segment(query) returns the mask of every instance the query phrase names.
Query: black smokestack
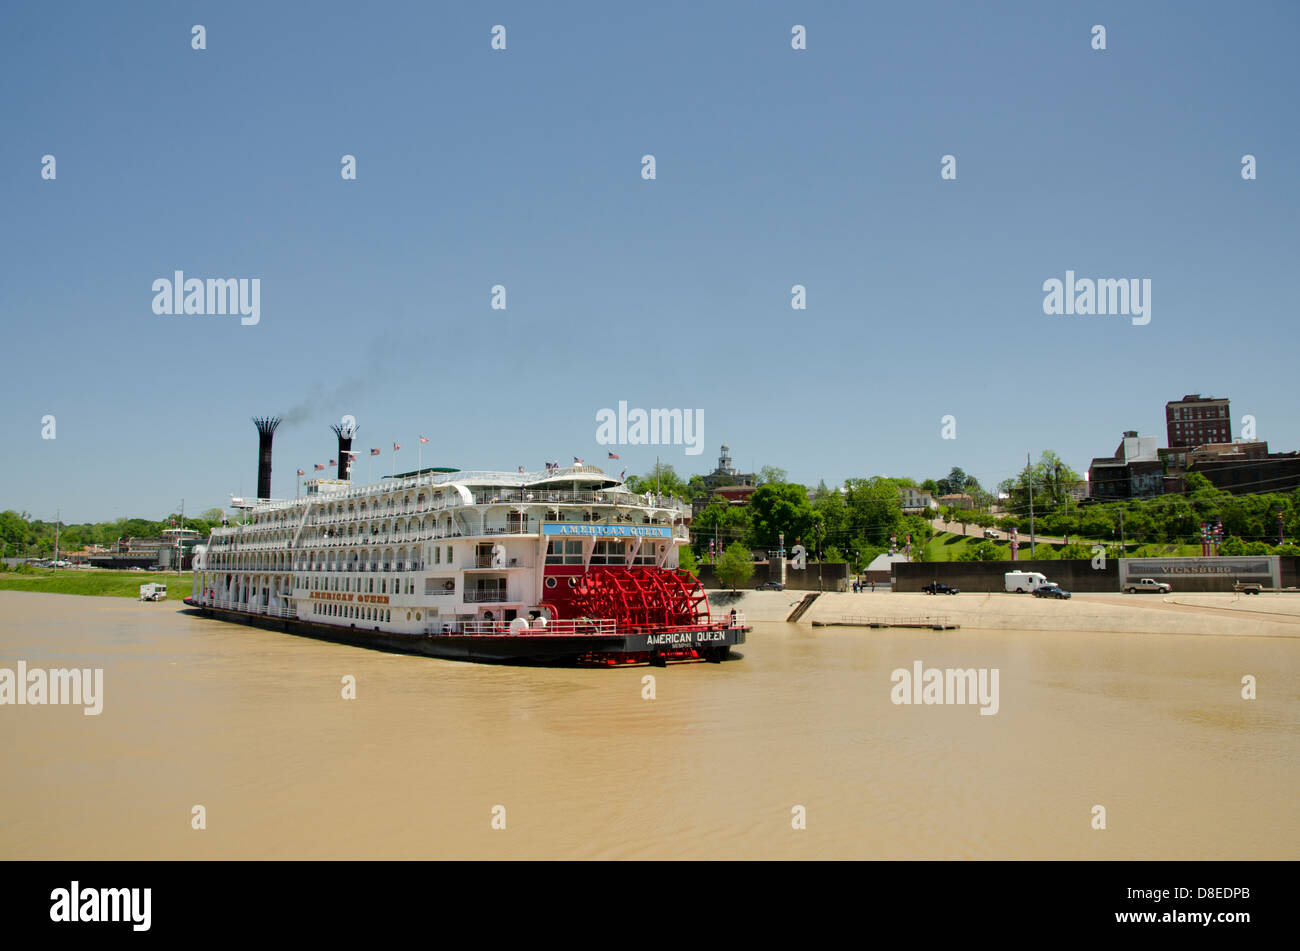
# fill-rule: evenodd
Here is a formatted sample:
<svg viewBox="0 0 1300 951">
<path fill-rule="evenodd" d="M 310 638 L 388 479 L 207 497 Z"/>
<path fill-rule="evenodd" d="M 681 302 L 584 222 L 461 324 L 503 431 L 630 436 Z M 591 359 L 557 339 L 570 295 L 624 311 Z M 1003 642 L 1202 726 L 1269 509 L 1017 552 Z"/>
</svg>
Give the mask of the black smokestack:
<svg viewBox="0 0 1300 951">
<path fill-rule="evenodd" d="M 254 416 L 253 421 L 259 433 L 259 457 L 257 499 L 267 499 L 271 497 L 272 450 L 273 434 L 280 423 L 279 417 L 258 418 Z"/>
<path fill-rule="evenodd" d="M 331 428 L 337 436 L 338 444 L 337 471 L 337 478 L 341 480 L 350 480 L 350 472 L 352 459 L 351 454 L 352 441 L 356 431 L 356 426 L 346 426 L 342 424 L 333 424 Z"/>
</svg>

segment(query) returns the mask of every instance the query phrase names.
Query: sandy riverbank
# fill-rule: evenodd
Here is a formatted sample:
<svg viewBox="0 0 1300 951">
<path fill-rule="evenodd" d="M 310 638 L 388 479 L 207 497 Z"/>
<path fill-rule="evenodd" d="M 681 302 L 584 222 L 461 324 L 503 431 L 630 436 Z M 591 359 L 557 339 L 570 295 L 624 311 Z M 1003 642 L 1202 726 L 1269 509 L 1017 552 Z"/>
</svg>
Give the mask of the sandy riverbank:
<svg viewBox="0 0 1300 951">
<path fill-rule="evenodd" d="M 1300 595 L 1173 594 L 1168 596 L 1109 594 L 1078 594 L 1066 601 L 1034 598 L 1028 595 L 975 593 L 941 596 L 910 593 L 822 593 L 799 623 L 873 617 L 898 618 L 941 616 L 965 629 L 1052 631 L 1090 631 L 1118 633 L 1300 637 Z M 752 621 L 783 621 L 807 592 L 745 592 L 733 602 L 710 591 L 710 600 L 716 612 L 736 608 Z"/>
</svg>

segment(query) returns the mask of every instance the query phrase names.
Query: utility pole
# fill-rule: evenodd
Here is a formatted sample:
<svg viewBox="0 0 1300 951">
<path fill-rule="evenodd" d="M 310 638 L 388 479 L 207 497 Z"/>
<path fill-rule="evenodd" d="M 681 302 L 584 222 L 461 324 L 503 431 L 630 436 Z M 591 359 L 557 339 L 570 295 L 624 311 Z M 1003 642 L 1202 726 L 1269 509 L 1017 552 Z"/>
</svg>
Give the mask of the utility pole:
<svg viewBox="0 0 1300 951">
<path fill-rule="evenodd" d="M 1123 520 L 1124 512 L 1122 508 L 1119 511 L 1119 515 L 1121 539 L 1121 557 L 1123 557 L 1125 551 L 1124 518 Z"/>
<path fill-rule="evenodd" d="M 1029 494 L 1031 541 L 1031 559 L 1033 559 L 1035 554 L 1035 536 L 1034 519 L 1033 496 L 1033 474 L 1030 454 L 1027 452 L 1027 478 L 1029 490 Z"/>
<path fill-rule="evenodd" d="M 53 569 L 57 572 L 58 568 L 59 538 L 60 518 L 61 510 L 56 508 L 56 533 L 54 549 Z"/>
<path fill-rule="evenodd" d="M 178 578 L 181 574 L 183 555 L 184 511 L 184 499 L 182 499 L 180 509 L 180 532 L 177 538 L 177 570 Z"/>
</svg>

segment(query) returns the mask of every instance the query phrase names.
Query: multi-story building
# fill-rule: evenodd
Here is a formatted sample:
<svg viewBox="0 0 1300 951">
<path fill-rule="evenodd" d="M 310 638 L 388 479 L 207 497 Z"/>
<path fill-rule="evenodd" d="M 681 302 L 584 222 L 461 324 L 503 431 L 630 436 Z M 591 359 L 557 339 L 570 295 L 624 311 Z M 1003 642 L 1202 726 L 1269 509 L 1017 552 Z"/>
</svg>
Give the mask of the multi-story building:
<svg viewBox="0 0 1300 951">
<path fill-rule="evenodd" d="M 1152 497 L 1164 492 L 1163 466 L 1158 455 L 1155 436 L 1139 436 L 1136 431 L 1126 431 L 1113 456 L 1093 458 L 1088 475 L 1088 494 L 1092 499 L 1105 500 Z"/>
<path fill-rule="evenodd" d="M 961 511 L 972 511 L 975 507 L 974 499 L 969 494 L 963 493 L 951 493 L 938 496 L 937 503 L 940 507 L 947 508 L 952 508 Z"/>
<path fill-rule="evenodd" d="M 903 487 L 899 489 L 901 509 L 904 514 L 918 514 L 933 510 L 938 507 L 931 492 L 913 487 Z"/>
<path fill-rule="evenodd" d="M 711 488 L 727 485 L 755 485 L 755 475 L 751 473 L 741 473 L 733 465 L 728 445 L 722 445 L 717 466 L 714 471 L 702 477 L 704 483 Z"/>
<path fill-rule="evenodd" d="M 1203 397 L 1198 394 L 1188 394 L 1180 400 L 1166 403 L 1167 440 L 1170 449 L 1193 448 L 1207 444 L 1230 442 L 1232 438 L 1229 400 L 1225 398 Z"/>
</svg>

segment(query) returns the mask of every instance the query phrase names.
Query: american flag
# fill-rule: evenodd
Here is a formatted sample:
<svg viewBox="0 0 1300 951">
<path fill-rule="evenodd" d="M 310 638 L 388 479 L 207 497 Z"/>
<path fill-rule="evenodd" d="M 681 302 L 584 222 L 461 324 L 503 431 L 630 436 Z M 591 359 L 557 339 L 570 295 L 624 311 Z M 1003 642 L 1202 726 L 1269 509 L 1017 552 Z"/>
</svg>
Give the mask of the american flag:
<svg viewBox="0 0 1300 951">
<path fill-rule="evenodd" d="M 402 448 L 399 443 L 394 442 L 393 445 L 393 450 L 394 452 L 399 450 Z"/>
<path fill-rule="evenodd" d="M 609 452 L 607 453 L 609 459 L 617 460 L 621 457 L 619 455 L 613 452 Z"/>
<path fill-rule="evenodd" d="M 329 466 L 336 466 L 338 461 L 334 459 L 330 459 L 328 463 Z"/>
<path fill-rule="evenodd" d="M 620 474 L 620 480 L 624 480 L 626 477 L 626 471 L 624 468 Z"/>
<path fill-rule="evenodd" d="M 314 471 L 323 471 L 325 468 L 325 466 L 321 464 L 314 464 Z"/>
<path fill-rule="evenodd" d="M 574 465 L 584 465 L 584 460 L 574 455 L 573 460 Z"/>
<path fill-rule="evenodd" d="M 377 448 L 373 448 L 369 451 L 371 456 L 376 456 L 381 455 L 381 450 Z"/>
<path fill-rule="evenodd" d="M 524 466 L 520 465 L 519 467 L 518 465 L 518 472 L 520 473 L 524 473 L 525 471 Z"/>
<path fill-rule="evenodd" d="M 420 443 L 425 443 L 426 445 L 429 441 L 430 440 L 422 435 L 420 435 L 419 438 Z"/>
<path fill-rule="evenodd" d="M 305 475 L 305 471 L 302 469 L 298 469 L 297 472 L 297 476 L 301 476 Z"/>
</svg>

